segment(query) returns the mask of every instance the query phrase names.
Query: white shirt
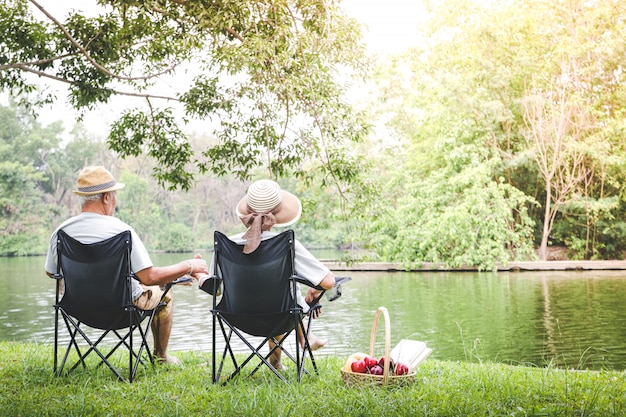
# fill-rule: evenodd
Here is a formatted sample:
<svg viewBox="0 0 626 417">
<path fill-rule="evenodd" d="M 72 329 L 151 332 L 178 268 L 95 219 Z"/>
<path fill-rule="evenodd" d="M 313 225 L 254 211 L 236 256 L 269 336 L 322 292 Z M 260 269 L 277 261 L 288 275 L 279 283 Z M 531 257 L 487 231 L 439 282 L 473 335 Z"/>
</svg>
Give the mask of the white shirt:
<svg viewBox="0 0 626 417">
<path fill-rule="evenodd" d="M 330 271 L 327 267 L 316 258 L 296 239 L 294 243 L 295 251 L 295 271 L 298 276 L 307 280 L 314 286 L 318 286 Z M 229 239 L 236 243 L 241 245 L 245 244 L 245 239 L 242 239 L 245 232 L 228 237 Z M 302 307 L 304 313 L 309 312 L 309 307 L 299 291 L 297 303 Z M 279 234 L 280 233 L 269 231 L 263 231 L 261 235 L 261 240 L 266 240 Z M 213 271 L 213 264 L 214 260 L 212 259 L 209 271 Z"/>
<path fill-rule="evenodd" d="M 68 235 L 82 243 L 88 244 L 102 241 L 114 236 L 122 232 L 127 231 L 131 232 L 132 245 L 131 258 L 131 268 L 133 273 L 153 266 L 150 256 L 143 243 L 133 228 L 116 217 L 88 212 L 83 212 L 76 216 L 70 218 L 63 222 L 51 235 L 48 251 L 45 263 L 45 268 L 47 272 L 53 274 L 57 272 L 57 234 L 58 230 L 63 229 Z M 143 292 L 138 280 L 132 279 L 132 296 L 133 300 L 139 297 Z"/>
</svg>

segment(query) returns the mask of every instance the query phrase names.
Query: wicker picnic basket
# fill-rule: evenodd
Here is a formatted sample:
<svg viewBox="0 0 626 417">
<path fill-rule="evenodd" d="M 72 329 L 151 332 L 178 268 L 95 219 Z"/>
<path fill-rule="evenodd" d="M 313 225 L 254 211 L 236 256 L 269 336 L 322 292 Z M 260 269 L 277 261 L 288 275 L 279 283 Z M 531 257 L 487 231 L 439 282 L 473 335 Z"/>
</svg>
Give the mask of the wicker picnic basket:
<svg viewBox="0 0 626 417">
<path fill-rule="evenodd" d="M 415 381 L 416 372 L 412 371 L 404 375 L 395 375 L 391 374 L 390 363 L 391 341 L 390 330 L 391 326 L 387 309 L 384 307 L 379 307 L 375 313 L 370 338 L 370 346 L 369 355 L 375 358 L 375 346 L 378 322 L 381 315 L 383 316 L 385 325 L 384 344 L 384 370 L 383 375 L 376 375 L 364 373 L 357 373 L 342 368 L 341 373 L 343 381 L 349 386 L 378 385 L 395 385 L 411 383 Z"/>
</svg>

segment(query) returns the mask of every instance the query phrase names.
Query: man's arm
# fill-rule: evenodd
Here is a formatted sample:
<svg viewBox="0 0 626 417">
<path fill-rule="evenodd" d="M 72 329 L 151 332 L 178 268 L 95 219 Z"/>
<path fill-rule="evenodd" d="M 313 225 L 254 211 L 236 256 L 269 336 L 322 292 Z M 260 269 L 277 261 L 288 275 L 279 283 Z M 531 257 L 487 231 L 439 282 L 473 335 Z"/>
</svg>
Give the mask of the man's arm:
<svg viewBox="0 0 626 417">
<path fill-rule="evenodd" d="M 151 266 L 140 271 L 135 272 L 135 274 L 141 283 L 148 286 L 153 285 L 164 285 L 170 283 L 178 278 L 188 274 L 196 277 L 199 275 L 208 274 L 208 266 L 205 260 L 197 258 L 186 260 L 178 263 L 162 267 Z"/>
</svg>

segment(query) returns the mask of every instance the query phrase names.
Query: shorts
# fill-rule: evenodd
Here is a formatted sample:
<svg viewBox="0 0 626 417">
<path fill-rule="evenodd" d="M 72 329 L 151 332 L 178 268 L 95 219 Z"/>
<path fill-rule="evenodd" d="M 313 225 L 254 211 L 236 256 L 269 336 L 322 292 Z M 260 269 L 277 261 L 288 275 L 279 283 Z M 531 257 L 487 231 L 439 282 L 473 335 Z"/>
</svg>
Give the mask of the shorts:
<svg viewBox="0 0 626 417">
<path fill-rule="evenodd" d="M 163 296 L 165 292 L 163 288 L 160 285 L 148 286 L 141 284 L 140 285 L 143 290 L 142 295 L 135 300 L 134 304 L 141 309 L 148 310 L 156 308 L 161 302 L 165 302 L 167 304 L 156 312 L 155 319 L 161 319 L 171 314 L 172 310 L 172 290 L 168 291 L 167 295 Z"/>
</svg>

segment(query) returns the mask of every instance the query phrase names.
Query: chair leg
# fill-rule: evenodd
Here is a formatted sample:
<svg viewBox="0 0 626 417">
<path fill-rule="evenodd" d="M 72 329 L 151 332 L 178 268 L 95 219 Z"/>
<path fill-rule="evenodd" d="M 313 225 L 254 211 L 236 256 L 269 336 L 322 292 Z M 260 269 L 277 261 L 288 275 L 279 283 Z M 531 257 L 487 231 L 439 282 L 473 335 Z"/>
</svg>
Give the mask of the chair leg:
<svg viewBox="0 0 626 417">
<path fill-rule="evenodd" d="M 60 376 L 64 368 L 70 353 L 73 346 L 79 358 L 77 362 L 73 368 L 67 373 L 69 373 L 79 365 L 77 364 L 81 364 L 86 367 L 84 360 L 85 355 L 83 355 L 76 341 L 76 335 L 79 330 L 80 322 L 76 322 L 71 319 L 64 310 L 61 310 L 61 315 L 63 319 L 70 338 L 60 365 L 56 371 L 56 375 Z"/>
<path fill-rule="evenodd" d="M 254 375 L 261 367 L 264 364 L 270 368 L 279 378 L 285 382 L 287 382 L 283 375 L 279 373 L 277 369 L 268 360 L 272 355 L 272 354 L 280 349 L 283 352 L 291 359 L 293 360 L 292 356 L 287 351 L 282 348 L 282 342 L 287 338 L 289 334 L 285 334 L 281 341 L 279 341 L 274 337 L 266 337 L 263 342 L 261 342 L 251 355 L 248 357 L 248 361 L 252 359 L 256 355 L 261 359 L 260 361 L 250 374 L 250 376 Z M 267 355 L 263 356 L 259 353 L 261 349 L 269 340 L 272 340 L 275 346 L 269 351 Z M 248 342 L 244 340 L 244 344 Z"/>
<path fill-rule="evenodd" d="M 312 322 L 310 317 L 308 321 L 307 320 L 306 333 L 304 330 L 304 325 L 302 319 L 299 320 L 299 324 L 303 330 L 304 347 L 301 362 L 302 360 L 302 367 L 300 368 L 300 372 L 298 377 L 300 381 L 303 372 L 309 373 L 304 367 L 304 363 L 306 358 L 307 352 L 310 358 L 313 368 L 316 375 L 320 375 L 314 358 L 313 352 L 309 343 L 309 336 L 311 328 Z"/>
<path fill-rule="evenodd" d="M 212 341 L 212 383 L 215 384 L 219 381 L 223 367 L 224 362 L 228 351 L 229 345 L 230 335 L 227 336 L 221 320 L 217 315 L 217 313 L 213 312 Z M 217 365 L 217 324 L 219 324 L 221 329 L 222 334 L 225 341 L 225 347 L 221 357 L 219 367 Z"/>
<path fill-rule="evenodd" d="M 220 317 L 217 317 L 217 323 L 220 327 L 221 333 L 225 343 L 224 349 L 221 355 L 219 366 L 217 366 L 216 360 L 217 356 L 216 347 L 216 338 L 213 339 L 212 356 L 213 367 L 212 371 L 214 384 L 219 382 L 227 355 L 229 356 L 236 371 L 227 378 L 227 381 L 233 378 L 238 372 L 243 365 L 239 365 L 230 345 L 230 341 L 232 340 L 233 331 L 230 326 L 227 332 L 224 322 Z M 214 324 L 214 331 L 216 331 L 216 327 Z"/>
<path fill-rule="evenodd" d="M 128 365 L 129 369 L 129 378 L 128 376 L 129 383 L 132 383 L 133 378 L 134 374 L 133 369 L 133 344 L 134 322 L 134 309 L 130 308 L 129 311 L 129 342 L 130 344 L 128 348 L 129 350 L 129 361 Z"/>
<path fill-rule="evenodd" d="M 295 326 L 284 334 L 280 341 L 276 337 L 268 336 L 258 346 L 254 346 L 238 328 L 230 323 L 217 312 L 213 312 L 213 331 L 212 359 L 213 363 L 212 374 L 213 383 L 219 382 L 227 354 L 230 355 L 232 364 L 235 368 L 225 380 L 224 384 L 243 372 L 243 368 L 253 359 L 257 358 L 260 362 L 254 364 L 254 369 L 246 376 L 252 376 L 264 365 L 285 383 L 289 383 L 285 376 L 272 365 L 269 359 L 278 349 L 291 361 L 296 365 L 296 376 L 299 383 L 304 375 L 312 375 L 310 371 L 304 365 L 308 354 L 311 359 L 315 374 L 319 374 L 308 338 L 311 326 L 310 321 L 304 326 L 300 310 L 294 310 L 295 316 L 290 316 L 279 323 L 275 323 L 274 331 L 268 333 L 279 333 L 286 323 L 295 322 Z M 251 353 L 239 364 L 234 356 L 231 346 L 233 332 L 238 340 L 247 346 Z M 219 365 L 217 361 L 217 328 L 218 324 L 225 343 Z M 295 351 L 286 349 L 284 343 L 291 336 L 295 341 Z M 260 352 L 271 340 L 275 346 L 270 346 L 269 353 L 265 355 Z M 304 346 L 300 346 L 299 333 L 297 329 L 301 329 L 304 337 Z"/>
<path fill-rule="evenodd" d="M 229 324 L 229 323 L 219 319 L 220 328 L 226 344 L 219 370 L 221 372 L 226 354 L 229 354 L 232 362 L 235 369 L 226 380 L 225 383 L 231 380 L 238 375 L 246 364 L 250 362 L 254 357 L 258 357 L 266 365 L 282 380 L 287 383 L 288 382 L 270 363 L 267 359 L 270 356 L 265 357 L 259 353 L 260 349 L 267 343 L 268 337 L 256 348 L 234 327 Z M 237 336 L 238 340 L 242 341 L 253 352 L 240 364 L 237 363 L 234 353 L 230 347 L 230 343 L 233 333 Z M 228 328 L 228 335 L 224 326 L 224 322 Z M 255 372 L 253 371 L 251 375 Z"/>
<path fill-rule="evenodd" d="M 155 362 L 152 354 L 150 351 L 147 341 L 147 334 L 155 315 L 156 311 L 157 310 L 153 310 L 148 318 L 146 325 L 144 330 L 139 322 L 136 327 L 140 334 L 140 347 L 135 356 L 134 352 L 131 348 L 129 353 L 131 358 L 129 360 L 132 365 L 132 359 L 134 355 L 135 361 L 134 367 L 128 368 L 132 370 L 131 371 L 129 377 L 129 381 L 132 382 L 135 376 L 138 369 L 139 364 L 143 363 L 141 358 L 144 351 L 146 352 L 148 356 L 152 366 L 154 366 Z M 132 347 L 132 333 L 131 335 L 131 345 Z"/>
<path fill-rule="evenodd" d="M 71 368 L 69 372 L 73 371 L 81 362 L 85 366 L 86 366 L 84 361 L 88 355 L 93 352 L 100 357 L 101 361 L 98 365 L 99 367 L 104 363 L 118 378 L 119 380 L 124 381 L 125 379 L 109 360 L 112 355 L 119 347 L 121 342 L 116 345 L 106 356 L 97 348 L 100 343 L 111 331 L 106 331 L 100 336 L 96 342 L 92 342 L 90 338 L 79 328 L 76 329 L 90 346 L 86 353 L 80 357 L 79 361 Z"/>
<path fill-rule="evenodd" d="M 217 314 L 212 310 L 212 383 L 215 384 L 219 378 L 219 374 L 216 369 L 216 330 Z M 215 308 L 215 299 L 213 302 Z"/>
<path fill-rule="evenodd" d="M 265 356 L 260 353 L 260 349 L 264 347 L 267 342 L 270 338 L 269 336 L 255 348 L 245 337 L 235 329 L 233 330 L 244 344 L 246 344 L 252 352 L 231 375 L 228 379 L 229 381 L 231 379 L 239 373 L 243 367 L 255 357 L 259 358 L 261 362 L 267 366 L 276 376 L 284 382 L 288 384 L 287 380 L 267 359 L 270 355 Z M 250 374 L 252 376 L 261 365 L 260 363 Z M 278 346 L 278 345 L 271 351 L 273 352 Z"/>
<path fill-rule="evenodd" d="M 54 369 L 57 376 L 61 375 L 69 357 L 72 347 L 76 352 L 78 358 L 71 368 L 67 371 L 68 375 L 80 365 L 86 368 L 86 358 L 93 352 L 100 357 L 101 360 L 97 366 L 101 366 L 104 364 L 115 374 L 120 381 L 125 381 L 132 382 L 135 378 L 139 365 L 143 363 L 142 356 L 145 351 L 148 355 L 151 362 L 154 366 L 154 360 L 151 355 L 146 336 L 150 326 L 151 320 L 147 320 L 145 330 L 141 324 L 141 317 L 137 316 L 132 325 L 128 328 L 126 333 L 122 334 L 116 330 L 105 330 L 95 342 L 81 329 L 81 322 L 76 321 L 61 309 L 61 316 L 64 320 L 70 338 L 60 365 L 58 362 L 58 323 L 55 327 L 55 348 Z M 123 345 L 129 352 L 129 369 L 128 378 L 124 377 L 109 360 L 114 353 Z M 117 337 L 118 343 L 107 352 L 106 356 L 100 351 L 98 347 L 108 334 L 113 334 Z M 84 352 L 82 352 L 76 339 L 79 334 L 90 347 Z M 141 340 L 140 347 L 136 350 L 134 347 L 133 335 L 136 330 L 140 333 Z M 154 312 L 148 317 L 153 318 Z"/>
<path fill-rule="evenodd" d="M 55 305 L 55 317 L 54 338 L 54 349 L 53 370 L 55 376 L 57 372 L 58 358 L 58 320 L 59 320 L 58 316 L 59 314 L 58 310 L 59 306 Z"/>
</svg>

